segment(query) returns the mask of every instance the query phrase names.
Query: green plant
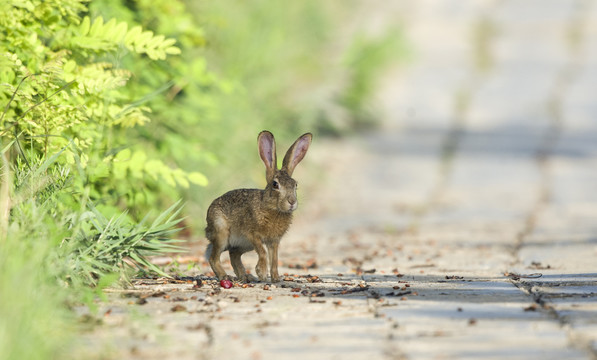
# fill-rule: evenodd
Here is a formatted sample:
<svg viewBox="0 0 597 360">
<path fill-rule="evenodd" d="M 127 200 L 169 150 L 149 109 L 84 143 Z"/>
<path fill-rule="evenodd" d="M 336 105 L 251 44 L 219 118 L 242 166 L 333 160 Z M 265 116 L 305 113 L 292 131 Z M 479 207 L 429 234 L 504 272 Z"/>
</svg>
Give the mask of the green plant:
<svg viewBox="0 0 597 360">
<path fill-rule="evenodd" d="M 69 265 L 71 274 L 90 283 L 95 284 L 97 280 L 108 274 L 117 272 L 126 278 L 131 269 L 148 270 L 166 276 L 164 272 L 147 260 L 147 256 L 178 252 L 183 251 L 181 247 L 174 245 L 180 241 L 170 238 L 173 234 L 180 230 L 177 226 L 183 220 L 178 216 L 182 208 L 176 203 L 163 212 L 150 224 L 146 224 L 149 214 L 137 224 L 131 224 L 124 213 L 108 219 L 94 207 L 90 205 L 90 210 L 80 214 L 77 221 L 84 225 L 78 228 L 74 238 L 66 240 L 62 256 Z"/>
<path fill-rule="evenodd" d="M 5 104 L 0 120 L 0 136 L 7 141 L 15 140 L 10 158 L 14 161 L 17 154 L 22 157 L 54 154 L 61 149 L 65 149 L 56 163 L 75 165 L 76 157 L 86 173 L 78 187 L 89 189 L 89 196 L 101 206 L 111 206 L 118 197 L 121 208 L 133 204 L 146 189 L 159 185 L 188 187 L 190 183 L 206 185 L 208 180 L 198 171 L 189 172 L 158 159 L 130 140 L 130 131 L 148 125 L 150 108 L 144 105 L 149 94 L 130 91 L 128 84 L 134 73 L 122 66 L 127 58 L 133 58 L 149 67 L 170 55 L 180 53 L 175 40 L 114 19 L 106 22 L 100 17 L 81 16 L 86 10 L 84 1 L 42 0 L 10 1 L 0 4 L 0 11 L 4 14 L 0 19 L 0 103 Z M 173 85 L 168 79 L 159 79 L 161 83 L 158 91 L 166 91 Z M 123 189 L 120 183 L 126 183 L 129 189 Z"/>
<path fill-rule="evenodd" d="M 73 316 L 64 305 L 84 302 L 92 311 L 96 308 L 95 299 L 103 296 L 102 290 L 120 279 L 126 279 L 135 268 L 164 274 L 147 260 L 146 256 L 181 250 L 170 237 L 178 230 L 180 207 L 179 203 L 174 204 L 150 223 L 146 220 L 133 225 L 124 214 L 108 219 L 93 207 L 84 194 L 75 199 L 68 189 L 74 177 L 64 165 L 55 165 L 56 155 L 44 161 L 38 160 L 30 163 L 31 168 L 20 166 L 15 167 L 10 219 L 0 251 L 0 291 L 3 295 L 0 299 L 0 344 L 3 349 L 0 358 L 15 359 L 47 359 L 68 357 L 72 348 L 72 334 L 78 327 Z M 69 201 L 75 201 L 80 207 L 75 211 Z"/>
<path fill-rule="evenodd" d="M 10 240 L 3 243 L 0 247 L 0 315 L 0 359 L 49 359 L 68 358 L 72 334 L 76 328 L 72 314 L 63 306 L 68 297 L 68 290 L 61 287 L 57 281 L 55 268 L 61 264 L 53 262 L 54 250 L 59 244 L 58 236 L 48 236 L 46 232 L 55 230 L 52 225 L 38 220 L 33 216 L 27 220 L 26 228 L 12 224 L 9 234 Z M 30 208 L 31 215 L 41 215 L 36 208 Z"/>
</svg>

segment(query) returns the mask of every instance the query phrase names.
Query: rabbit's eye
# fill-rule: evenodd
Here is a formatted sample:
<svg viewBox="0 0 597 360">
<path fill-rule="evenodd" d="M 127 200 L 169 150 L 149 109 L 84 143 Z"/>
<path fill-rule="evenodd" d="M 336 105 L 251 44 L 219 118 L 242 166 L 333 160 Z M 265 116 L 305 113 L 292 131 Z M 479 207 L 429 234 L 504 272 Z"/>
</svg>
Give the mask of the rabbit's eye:
<svg viewBox="0 0 597 360">
<path fill-rule="evenodd" d="M 277 190 L 278 188 L 279 190 L 279 184 L 278 182 L 274 180 L 272 183 L 272 188 Z"/>
</svg>

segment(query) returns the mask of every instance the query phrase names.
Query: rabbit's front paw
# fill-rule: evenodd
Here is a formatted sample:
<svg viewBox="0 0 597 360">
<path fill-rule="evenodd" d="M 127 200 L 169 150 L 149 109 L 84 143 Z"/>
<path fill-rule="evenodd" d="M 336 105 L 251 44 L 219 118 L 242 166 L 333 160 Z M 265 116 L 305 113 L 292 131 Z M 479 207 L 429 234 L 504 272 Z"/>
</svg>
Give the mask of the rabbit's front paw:
<svg viewBox="0 0 597 360">
<path fill-rule="evenodd" d="M 258 260 L 258 263 L 255 269 L 256 271 L 256 273 L 259 279 L 259 281 L 266 282 L 267 280 L 267 274 L 266 263 L 264 262 L 259 262 Z"/>
<path fill-rule="evenodd" d="M 278 271 L 277 266 L 274 265 L 270 270 L 271 281 L 274 282 L 278 282 L 280 281 L 280 277 Z"/>
</svg>

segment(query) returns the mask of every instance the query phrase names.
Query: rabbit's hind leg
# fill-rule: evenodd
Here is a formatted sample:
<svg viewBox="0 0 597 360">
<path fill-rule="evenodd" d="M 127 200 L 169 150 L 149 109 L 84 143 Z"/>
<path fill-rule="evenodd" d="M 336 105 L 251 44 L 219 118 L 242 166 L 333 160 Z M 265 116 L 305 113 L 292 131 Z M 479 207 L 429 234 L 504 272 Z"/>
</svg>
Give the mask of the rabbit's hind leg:
<svg viewBox="0 0 597 360">
<path fill-rule="evenodd" d="M 230 256 L 231 264 L 237 277 L 240 282 L 253 282 L 258 279 L 253 276 L 246 273 L 246 270 L 242 262 L 241 257 L 244 253 L 241 248 L 231 248 L 229 251 Z"/>
<path fill-rule="evenodd" d="M 228 245 L 228 240 L 230 233 L 228 227 L 224 226 L 216 226 L 213 231 L 209 233 L 208 238 L 211 244 L 211 252 L 208 259 L 211 267 L 214 272 L 219 280 L 227 278 L 227 275 L 221 264 L 221 259 L 220 261 L 221 254 L 226 248 Z"/>
</svg>

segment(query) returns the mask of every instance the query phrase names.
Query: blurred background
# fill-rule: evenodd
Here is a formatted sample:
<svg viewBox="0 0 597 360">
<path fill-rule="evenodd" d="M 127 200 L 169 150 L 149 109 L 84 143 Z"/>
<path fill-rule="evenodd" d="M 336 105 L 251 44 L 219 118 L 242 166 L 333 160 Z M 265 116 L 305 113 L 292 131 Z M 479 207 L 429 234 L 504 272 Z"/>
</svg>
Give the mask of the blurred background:
<svg viewBox="0 0 597 360">
<path fill-rule="evenodd" d="M 597 82 L 596 9 L 594 1 L 532 1 L 522 4 L 510 1 L 446 2 L 421 1 L 416 3 L 395 1 L 390 3 L 367 2 L 365 30 L 378 34 L 393 26 L 399 26 L 403 52 L 386 67 L 367 101 L 368 106 L 376 111 L 375 121 L 357 136 L 347 151 L 352 151 L 352 174 L 347 169 L 342 176 L 351 189 L 366 188 L 362 193 L 326 202 L 338 204 L 337 209 L 353 209 L 354 221 L 381 223 L 399 229 L 409 228 L 414 224 L 405 213 L 429 221 L 458 221 L 462 224 L 483 220 L 487 223 L 524 218 L 538 204 L 549 202 L 571 208 L 558 202 L 575 192 L 574 199 L 590 201 L 595 174 L 588 170 L 575 181 L 560 173 L 563 165 L 589 169 L 594 169 L 597 140 L 596 104 L 594 98 Z M 596 214 L 584 213 L 583 218 L 588 221 Z M 361 162 L 354 161 L 356 156 L 362 156 Z"/>
</svg>

